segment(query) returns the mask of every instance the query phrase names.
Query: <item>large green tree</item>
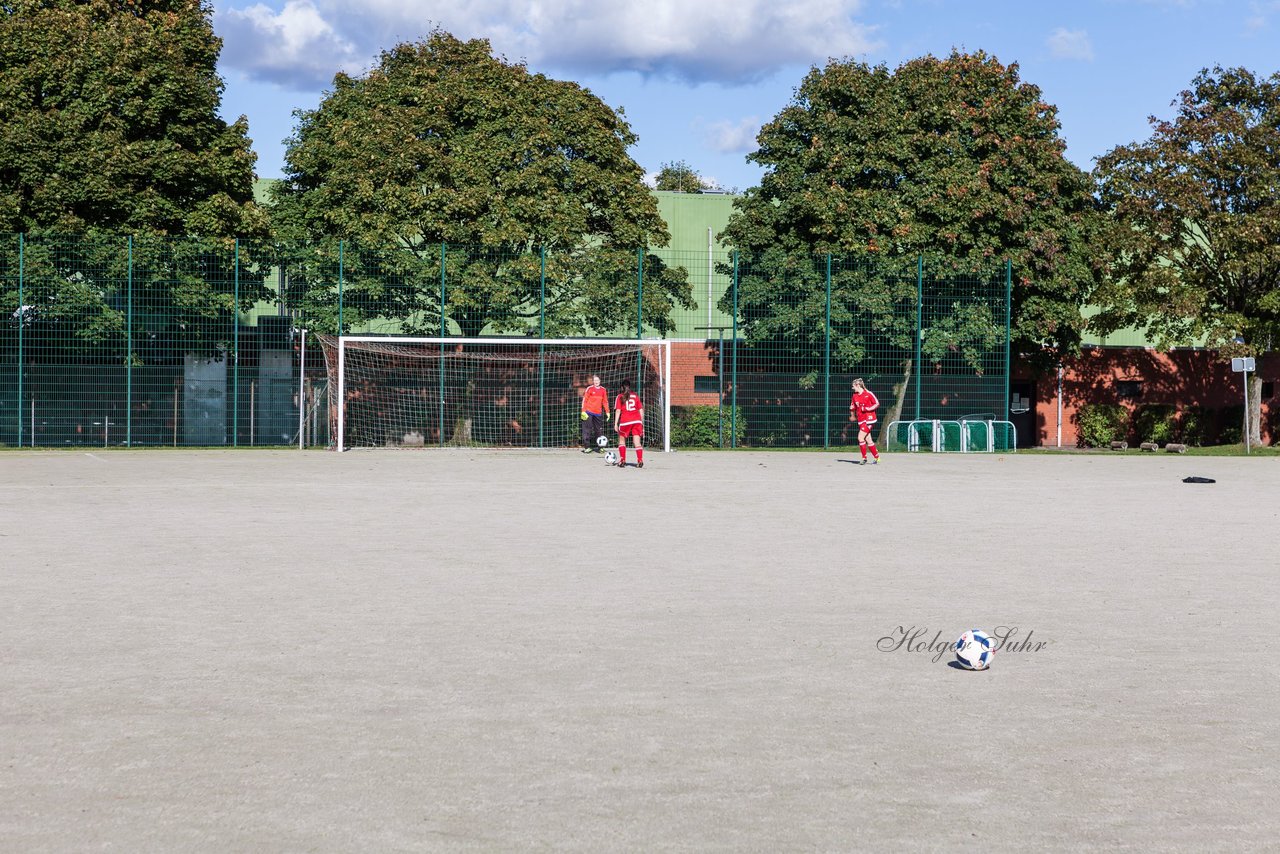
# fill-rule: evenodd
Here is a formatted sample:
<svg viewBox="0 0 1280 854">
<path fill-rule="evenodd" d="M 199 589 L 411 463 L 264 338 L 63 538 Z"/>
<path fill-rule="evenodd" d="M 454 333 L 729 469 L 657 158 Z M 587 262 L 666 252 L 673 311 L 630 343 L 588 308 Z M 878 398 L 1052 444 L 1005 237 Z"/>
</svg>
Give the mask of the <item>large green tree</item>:
<svg viewBox="0 0 1280 854">
<path fill-rule="evenodd" d="M 223 85 L 215 70 L 221 43 L 212 30 L 210 5 L 200 0 L 11 0 L 0 5 L 0 232 L 52 230 L 70 234 L 95 229 L 142 233 L 195 234 L 211 236 L 248 235 L 262 231 L 265 219 L 252 200 L 253 157 L 244 117 L 229 125 L 217 115 Z"/>
<path fill-rule="evenodd" d="M 1017 64 L 1007 65 L 987 54 L 954 52 L 946 58 L 926 56 L 894 68 L 851 61 L 833 61 L 805 76 L 792 102 L 762 128 L 752 160 L 766 169 L 760 185 L 741 197 L 722 239 L 751 256 L 759 272 L 741 283 L 739 309 L 748 337 L 768 338 L 784 310 L 806 329 L 824 326 L 825 298 L 818 275 L 778 275 L 776 258 L 834 252 L 842 269 L 866 271 L 833 281 L 833 322 L 847 327 L 834 353 L 835 366 L 853 367 L 868 348 L 856 333 L 858 317 L 886 334 L 905 373 L 909 374 L 913 318 L 904 319 L 904 306 L 914 303 L 915 277 L 910 262 L 922 256 L 932 279 L 949 270 L 990 280 L 1008 260 L 1013 271 L 1012 332 L 1015 347 L 1029 354 L 1077 345 L 1082 324 L 1079 309 L 1098 273 L 1087 252 L 1097 217 L 1088 175 L 1066 160 L 1056 112 L 1037 87 L 1021 80 Z M 935 362 L 949 352 L 984 349 L 1003 314 L 997 308 L 977 311 L 926 341 L 923 356 Z"/>
<path fill-rule="evenodd" d="M 264 295 L 260 277 L 252 278 L 243 262 L 236 303 L 235 252 L 228 238 L 266 235 L 266 214 L 252 201 L 253 158 L 244 117 L 229 125 L 217 115 L 223 85 L 215 69 L 221 43 L 213 33 L 209 3 L 196 0 L 11 0 L 0 4 L 0 232 L 26 234 L 22 317 L 29 352 L 46 359 L 69 349 L 89 351 L 108 361 L 122 358 L 129 303 L 135 307 L 135 341 L 170 341 L 170 352 L 207 348 L 230 337 L 236 313 Z M 17 306 L 16 242 L 5 240 L 5 305 Z M 131 254 L 126 235 L 136 235 Z"/>
<path fill-rule="evenodd" d="M 1103 201 L 1112 213 L 1114 271 L 1095 299 L 1104 311 L 1091 321 L 1104 333 L 1128 326 L 1143 329 L 1159 346 L 1198 345 L 1217 349 L 1223 358 L 1273 352 L 1280 341 L 1280 73 L 1262 79 L 1244 68 L 1202 70 L 1174 102 L 1177 115 L 1171 120 L 1151 119 L 1152 135 L 1145 141 L 1117 147 L 1099 159 L 1096 172 Z M 1248 423 L 1255 442 L 1259 438 L 1261 380 L 1254 374 Z"/>
<path fill-rule="evenodd" d="M 643 319 L 648 328 L 669 329 L 671 308 L 690 299 L 684 270 L 668 268 L 642 249 L 665 245 L 670 237 L 628 148 L 637 139 L 622 117 L 583 87 L 543 76 L 493 54 L 487 40 L 464 41 L 438 30 L 419 43 L 403 44 L 383 53 L 377 66 L 361 78 L 339 74 L 318 109 L 302 113 L 286 154 L 287 179 L 276 190 L 275 210 L 281 236 L 344 243 L 344 326 L 384 321 L 403 331 L 437 335 L 441 327 L 467 334 L 545 331 L 549 334 L 589 334 L 636 328 L 638 280 L 643 266 Z M 331 251 L 324 264 L 303 269 L 306 313 L 323 328 L 337 326 L 330 316 L 337 251 Z"/>
</svg>

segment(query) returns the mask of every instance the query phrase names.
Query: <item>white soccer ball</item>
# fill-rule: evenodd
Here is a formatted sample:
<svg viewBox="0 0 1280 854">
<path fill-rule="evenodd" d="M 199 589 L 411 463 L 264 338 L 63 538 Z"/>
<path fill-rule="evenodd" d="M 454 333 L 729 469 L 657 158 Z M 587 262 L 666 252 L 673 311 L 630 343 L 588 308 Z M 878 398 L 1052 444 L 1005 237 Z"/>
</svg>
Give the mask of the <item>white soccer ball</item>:
<svg viewBox="0 0 1280 854">
<path fill-rule="evenodd" d="M 605 448 L 609 443 L 609 439 L 605 436 L 600 436 L 596 438 L 596 443 L 599 448 Z"/>
<path fill-rule="evenodd" d="M 606 464 L 611 466 L 616 464 L 617 460 L 616 454 L 611 450 L 605 453 L 605 460 Z"/>
<path fill-rule="evenodd" d="M 982 670 L 987 668 L 990 664 L 995 651 L 995 644 L 992 638 L 984 631 L 977 629 L 972 629 L 963 633 L 954 645 L 957 661 L 962 667 L 972 670 Z"/>
</svg>

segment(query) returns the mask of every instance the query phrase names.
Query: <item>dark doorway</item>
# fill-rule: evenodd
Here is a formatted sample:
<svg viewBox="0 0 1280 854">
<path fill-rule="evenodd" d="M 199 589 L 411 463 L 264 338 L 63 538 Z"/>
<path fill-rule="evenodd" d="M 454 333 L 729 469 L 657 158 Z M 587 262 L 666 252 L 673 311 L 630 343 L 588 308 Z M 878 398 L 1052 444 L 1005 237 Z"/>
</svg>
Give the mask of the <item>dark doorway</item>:
<svg viewBox="0 0 1280 854">
<path fill-rule="evenodd" d="M 1032 381 L 1015 381 L 1010 384 L 1009 418 L 1016 431 L 1017 448 L 1033 447 L 1038 444 L 1038 434 L 1035 407 L 1035 387 Z"/>
</svg>

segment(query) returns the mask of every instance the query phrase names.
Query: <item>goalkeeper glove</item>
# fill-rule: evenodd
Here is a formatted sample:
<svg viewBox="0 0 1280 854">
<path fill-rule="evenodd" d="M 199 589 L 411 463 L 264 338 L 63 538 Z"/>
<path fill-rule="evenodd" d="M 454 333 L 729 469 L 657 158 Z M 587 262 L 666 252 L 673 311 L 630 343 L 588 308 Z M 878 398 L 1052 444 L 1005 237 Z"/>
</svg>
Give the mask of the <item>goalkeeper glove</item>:
<svg viewBox="0 0 1280 854">
<path fill-rule="evenodd" d="M 580 414 L 580 418 L 584 421 L 588 419 L 588 415 L 586 411 L 581 411 Z"/>
</svg>

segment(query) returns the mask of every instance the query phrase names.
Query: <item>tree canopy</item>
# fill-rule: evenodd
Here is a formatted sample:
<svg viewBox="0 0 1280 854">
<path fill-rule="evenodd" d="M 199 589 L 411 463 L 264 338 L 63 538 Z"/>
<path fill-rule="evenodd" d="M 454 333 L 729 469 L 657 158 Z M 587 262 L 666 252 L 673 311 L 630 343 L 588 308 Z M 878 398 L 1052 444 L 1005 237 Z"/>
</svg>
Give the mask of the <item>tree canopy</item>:
<svg viewBox="0 0 1280 854">
<path fill-rule="evenodd" d="M 1171 121 L 1151 118 L 1152 136 L 1145 141 L 1117 147 L 1098 160 L 1096 174 L 1103 202 L 1112 214 L 1111 248 L 1114 272 L 1095 297 L 1102 311 L 1092 322 L 1104 333 L 1125 327 L 1138 327 L 1160 346 L 1197 345 L 1218 349 L 1223 357 L 1273 352 L 1280 338 L 1280 73 L 1261 79 L 1246 68 L 1204 68 L 1174 102 L 1177 114 Z M 1260 381 L 1255 375 L 1248 424 L 1255 442 L 1260 434 Z"/>
<path fill-rule="evenodd" d="M 766 169 L 761 185 L 743 196 L 721 239 L 750 253 L 836 253 L 845 263 L 878 259 L 891 266 L 922 256 L 930 269 L 990 273 L 1009 261 L 1014 277 L 1012 332 L 1016 347 L 1033 354 L 1045 346 L 1070 348 L 1078 344 L 1082 322 L 1079 309 L 1098 273 L 1088 254 L 1097 216 L 1088 175 L 1066 160 L 1056 112 L 1036 86 L 1021 81 L 1017 64 L 1005 65 L 989 54 L 954 52 L 946 58 L 922 57 L 897 67 L 836 60 L 807 74 L 790 104 L 760 130 L 760 148 L 748 157 Z M 759 287 L 754 306 L 749 295 L 744 311 L 771 312 L 770 306 L 799 301 L 801 297 Z M 855 313 L 876 309 L 868 304 L 879 285 L 862 294 L 837 292 L 835 299 Z"/>
<path fill-rule="evenodd" d="M 118 232 L 250 236 L 265 231 L 265 214 L 252 202 L 253 155 L 244 117 L 229 125 L 217 116 L 223 85 L 215 70 L 221 43 L 212 30 L 210 5 L 198 0 L 15 0 L 0 6 L 0 232 L 113 230 Z"/>
<path fill-rule="evenodd" d="M 681 160 L 673 162 L 663 162 L 655 179 L 655 189 L 662 191 L 673 191 L 689 193 L 702 193 L 705 187 L 704 180 L 694 168 L 685 161 Z"/>
<path fill-rule="evenodd" d="M 14 0 L 0 5 L 0 232 L 25 234 L 23 302 L 14 317 L 26 334 L 29 350 L 49 359 L 71 348 L 107 361 L 171 358 L 184 352 L 213 349 L 232 337 L 237 313 L 266 295 L 261 275 L 252 275 L 249 251 L 236 251 L 230 238 L 266 236 L 266 212 L 253 202 L 253 156 L 244 117 L 229 125 L 217 116 L 223 85 L 215 70 L 221 43 L 212 30 L 210 5 L 196 0 Z M 17 304 L 17 239 L 4 242 L 0 256 L 6 303 Z M 133 349 L 126 353 L 127 310 L 134 307 Z"/>
<path fill-rule="evenodd" d="M 624 118 L 578 84 L 550 79 L 492 54 L 487 40 L 463 41 L 437 30 L 421 43 L 399 45 L 382 54 L 379 64 L 362 78 L 339 74 L 318 109 L 301 113 L 286 154 L 286 180 L 277 189 L 275 208 L 281 235 L 349 240 L 364 251 L 353 254 L 347 272 L 353 323 L 380 317 L 406 318 L 400 328 L 429 334 L 450 321 L 465 334 L 530 329 L 544 321 L 549 333 L 600 332 L 635 322 L 637 248 L 665 245 L 670 238 L 639 167 L 626 151 L 637 140 Z M 689 300 L 684 274 L 644 255 L 645 323 L 664 330 L 672 303 Z M 309 291 L 331 287 L 332 270 L 322 277 L 311 271 Z M 439 304 L 443 272 L 445 305 Z"/>
</svg>

